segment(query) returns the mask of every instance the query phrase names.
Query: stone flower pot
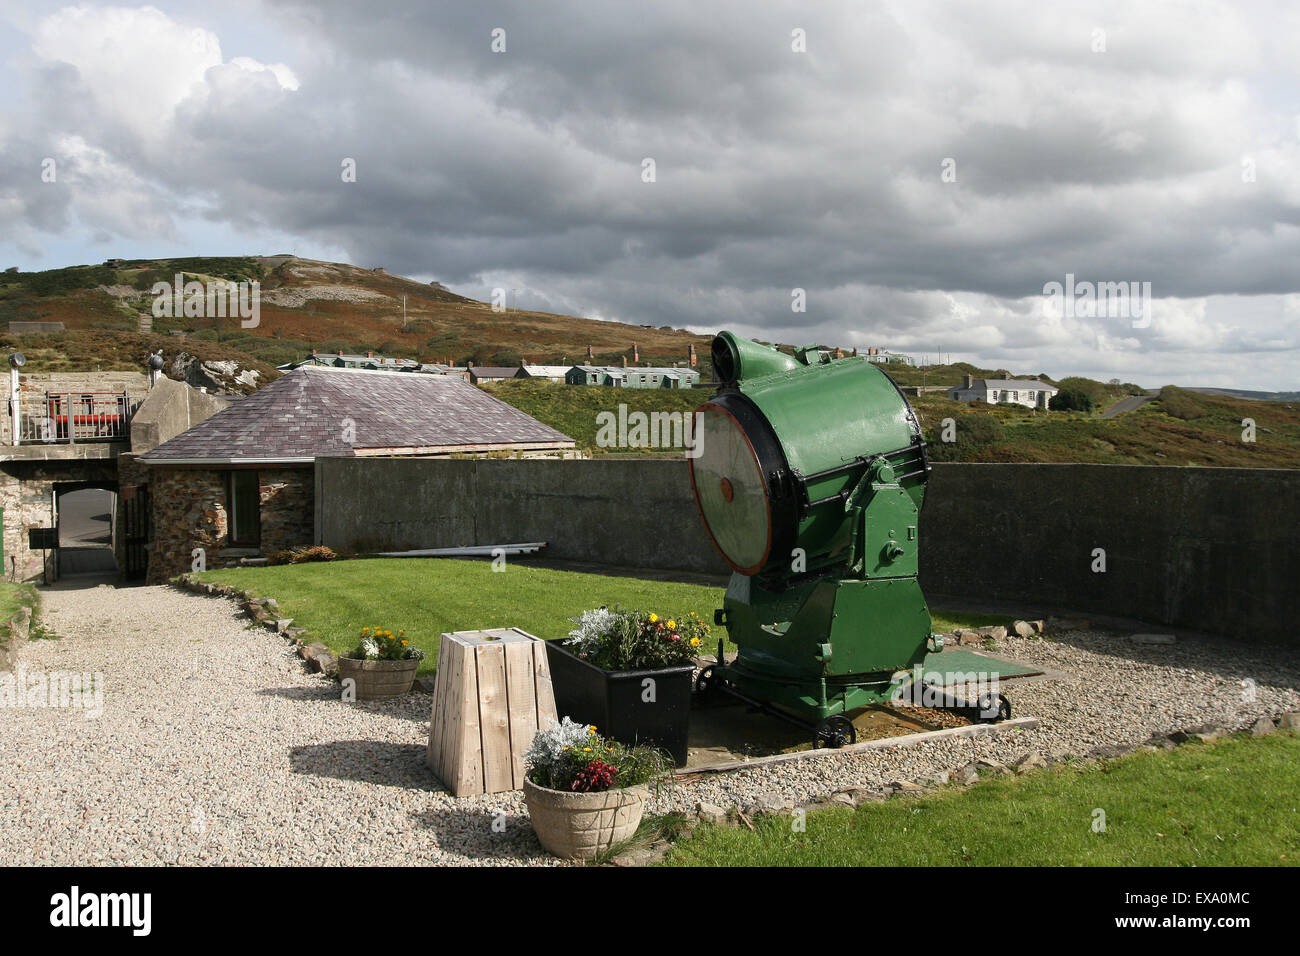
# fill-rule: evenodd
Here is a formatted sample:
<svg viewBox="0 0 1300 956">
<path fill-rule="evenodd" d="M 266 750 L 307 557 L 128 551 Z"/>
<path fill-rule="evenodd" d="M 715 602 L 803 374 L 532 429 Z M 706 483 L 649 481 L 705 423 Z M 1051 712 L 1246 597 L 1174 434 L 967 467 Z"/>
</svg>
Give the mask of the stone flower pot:
<svg viewBox="0 0 1300 956">
<path fill-rule="evenodd" d="M 419 659 L 387 660 L 361 660 L 341 656 L 338 661 L 339 680 L 354 679 L 356 699 L 363 700 L 401 696 L 410 692 L 420 663 Z"/>
<path fill-rule="evenodd" d="M 538 786 L 526 778 L 524 784 L 524 796 L 533 827 L 543 847 L 557 857 L 579 860 L 590 860 L 600 852 L 633 835 L 640 824 L 648 791 L 647 785 L 588 793 L 559 791 Z"/>
</svg>

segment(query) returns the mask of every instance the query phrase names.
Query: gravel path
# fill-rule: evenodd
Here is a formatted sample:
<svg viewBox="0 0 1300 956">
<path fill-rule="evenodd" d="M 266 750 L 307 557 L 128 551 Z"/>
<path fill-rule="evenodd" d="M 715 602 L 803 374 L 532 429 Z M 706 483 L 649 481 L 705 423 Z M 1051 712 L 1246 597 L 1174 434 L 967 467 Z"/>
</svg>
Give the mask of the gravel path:
<svg viewBox="0 0 1300 956">
<path fill-rule="evenodd" d="M 103 672 L 103 713 L 94 720 L 78 709 L 17 708 L 0 711 L 0 842 L 9 864 L 248 864 L 305 865 L 553 863 L 536 842 L 519 793 L 455 801 L 424 767 L 430 698 L 421 694 L 388 704 L 341 703 L 336 684 L 306 673 L 284 638 L 248 626 L 232 601 L 206 598 L 165 587 L 103 588 L 46 591 L 40 623 L 63 639 L 27 643 L 19 663 L 30 672 Z"/>
<path fill-rule="evenodd" d="M 343 704 L 335 683 L 307 673 L 283 638 L 249 625 L 232 602 L 162 587 L 46 591 L 41 623 L 61 640 L 29 642 L 19 658 L 28 672 L 101 672 L 104 680 L 103 714 L 94 720 L 77 709 L 16 708 L 0 713 L 0 840 L 11 863 L 96 864 L 555 864 L 537 845 L 518 793 L 454 801 L 423 766 L 430 697 L 416 693 L 399 702 Z M 1259 717 L 1300 709 L 1300 661 L 1283 651 L 1201 641 L 1151 646 L 1099 632 L 1071 632 L 1050 641 L 1008 638 L 997 653 L 1061 673 L 1058 679 L 1003 684 L 1017 715 L 1040 717 L 1043 726 L 992 737 L 940 740 L 908 748 L 813 759 L 693 779 L 655 800 L 651 810 L 692 809 L 701 800 L 724 806 L 752 806 L 766 793 L 799 805 L 850 787 L 871 787 L 953 771 L 978 757 L 1006 764 L 1031 751 L 1054 757 L 1084 754 L 1102 745 L 1136 745 L 1155 733 L 1208 723 L 1242 729 Z"/>
</svg>

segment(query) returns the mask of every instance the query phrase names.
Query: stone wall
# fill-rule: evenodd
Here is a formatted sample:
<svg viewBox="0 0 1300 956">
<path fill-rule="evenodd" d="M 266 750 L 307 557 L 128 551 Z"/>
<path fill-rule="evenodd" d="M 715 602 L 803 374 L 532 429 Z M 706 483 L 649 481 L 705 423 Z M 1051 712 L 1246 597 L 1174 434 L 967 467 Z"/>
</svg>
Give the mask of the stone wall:
<svg viewBox="0 0 1300 956">
<path fill-rule="evenodd" d="M 44 577 L 50 554 L 29 549 L 29 531 L 34 528 L 51 528 L 53 524 L 52 495 L 56 485 L 100 486 L 114 488 L 117 481 L 117 467 L 113 457 L 94 460 L 11 460 L 0 462 L 0 505 L 3 511 L 4 579 L 36 582 Z"/>
<path fill-rule="evenodd" d="M 149 583 L 162 583 L 193 568 L 193 550 L 203 548 L 206 568 L 237 564 L 241 557 L 264 555 L 280 549 L 310 545 L 313 539 L 314 480 L 311 468 L 269 469 L 259 471 L 261 511 L 261 543 L 259 549 L 229 547 L 226 478 L 225 471 L 150 466 L 149 482 L 153 532 L 148 575 Z"/>
<path fill-rule="evenodd" d="M 261 554 L 268 554 L 274 551 L 312 545 L 314 538 L 314 474 L 311 467 L 260 471 L 259 478 L 261 509 Z"/>
<path fill-rule="evenodd" d="M 228 531 L 225 504 L 225 478 L 220 472 L 191 469 L 169 469 L 150 468 L 149 487 L 153 534 L 149 557 L 148 583 L 163 583 L 174 575 L 192 570 L 192 551 L 200 547 L 206 556 L 214 557 L 226 544 Z"/>
</svg>

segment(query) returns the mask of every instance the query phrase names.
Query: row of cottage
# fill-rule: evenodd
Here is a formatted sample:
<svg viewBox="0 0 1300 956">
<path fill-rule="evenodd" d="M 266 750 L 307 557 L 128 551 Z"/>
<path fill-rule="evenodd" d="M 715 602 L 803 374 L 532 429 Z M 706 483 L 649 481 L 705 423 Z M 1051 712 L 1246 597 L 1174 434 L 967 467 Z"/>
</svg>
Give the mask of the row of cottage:
<svg viewBox="0 0 1300 956">
<path fill-rule="evenodd" d="M 531 379 L 571 385 L 594 385 L 635 388 L 691 388 L 700 385 L 700 372 L 695 368 L 696 354 L 692 344 L 687 363 L 660 367 L 625 363 L 614 366 L 603 366 L 590 363 L 572 366 L 523 363 L 519 366 L 456 366 L 449 363 L 423 363 L 411 359 L 388 357 L 369 351 L 364 355 L 347 353 L 321 354 L 314 350 L 305 359 L 278 366 L 278 370 L 286 372 L 306 367 L 324 367 L 363 371 L 382 371 L 409 372 L 460 378 L 477 385 L 489 385 L 506 379 Z"/>
</svg>

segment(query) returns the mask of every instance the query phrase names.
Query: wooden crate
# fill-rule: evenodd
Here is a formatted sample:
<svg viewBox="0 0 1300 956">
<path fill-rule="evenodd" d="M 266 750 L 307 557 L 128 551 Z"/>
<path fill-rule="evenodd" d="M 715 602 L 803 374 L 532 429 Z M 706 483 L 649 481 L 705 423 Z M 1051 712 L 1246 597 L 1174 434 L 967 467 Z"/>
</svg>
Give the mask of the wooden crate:
<svg viewBox="0 0 1300 956">
<path fill-rule="evenodd" d="M 426 764 L 456 797 L 522 789 L 524 776 L 524 756 L 538 729 L 549 727 L 556 714 L 545 643 L 517 627 L 445 633 L 441 636 Z"/>
</svg>

